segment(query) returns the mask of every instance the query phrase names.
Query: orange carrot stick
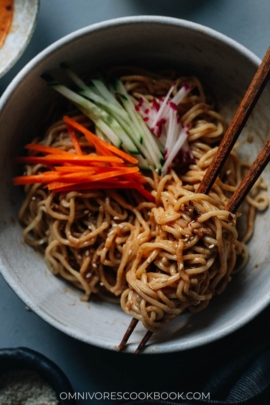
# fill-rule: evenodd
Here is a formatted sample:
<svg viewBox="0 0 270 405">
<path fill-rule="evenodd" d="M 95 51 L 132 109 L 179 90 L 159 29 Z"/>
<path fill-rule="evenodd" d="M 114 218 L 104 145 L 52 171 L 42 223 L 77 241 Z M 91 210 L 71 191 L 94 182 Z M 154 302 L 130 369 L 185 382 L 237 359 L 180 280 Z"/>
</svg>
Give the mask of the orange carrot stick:
<svg viewBox="0 0 270 405">
<path fill-rule="evenodd" d="M 116 188 L 116 184 L 119 184 L 119 180 L 117 183 L 107 182 L 87 182 L 87 181 L 80 183 L 73 182 L 65 183 L 58 181 L 50 183 L 46 186 L 49 190 L 54 192 L 65 191 L 74 191 L 90 189 L 94 189 L 102 191 L 103 187 L 110 188 Z"/>
<path fill-rule="evenodd" d="M 133 181 L 122 180 L 112 179 L 110 181 L 88 182 L 78 184 L 76 183 L 69 183 L 71 184 L 66 183 L 54 182 L 48 186 L 53 187 L 53 191 L 57 191 L 61 189 L 70 191 L 88 189 L 97 189 L 101 190 L 104 188 L 137 188 L 136 183 L 135 185 Z"/>
<path fill-rule="evenodd" d="M 82 182 L 81 178 L 85 180 L 82 181 L 88 181 L 88 180 L 94 173 L 94 171 L 90 169 L 89 171 L 81 173 L 69 173 L 68 175 L 64 175 L 56 171 L 45 172 L 41 174 L 35 175 L 22 176 L 18 176 L 13 179 L 13 184 L 16 185 L 30 184 L 41 183 L 50 183 L 56 181 L 66 182 L 75 181 Z"/>
<path fill-rule="evenodd" d="M 92 163 L 91 166 L 83 166 L 75 165 L 69 164 L 71 165 L 59 166 L 55 166 L 54 168 L 57 172 L 66 173 L 82 172 L 89 171 L 90 168 L 94 170 L 97 169 L 101 168 L 99 167 L 92 167 Z M 111 168 L 107 166 L 106 168 L 110 169 Z"/>
<path fill-rule="evenodd" d="M 104 180 L 115 177 L 119 178 L 118 177 L 124 174 L 128 174 L 135 173 L 137 169 L 139 168 L 136 167 L 132 168 L 127 168 L 119 170 L 112 170 L 109 172 L 94 174 L 88 174 L 87 172 L 83 173 L 71 173 L 63 175 L 60 177 L 58 177 L 59 182 L 65 183 L 68 182 L 73 182 L 76 184 L 90 182 L 96 182 L 97 184 L 97 188 L 99 188 L 99 184 L 100 180 Z M 55 185 L 49 184 L 48 187 L 49 190 L 53 190 L 54 188 L 58 188 Z"/>
<path fill-rule="evenodd" d="M 151 202 L 155 202 L 155 199 L 153 195 L 142 186 L 141 185 L 141 184 L 134 182 L 135 183 L 134 188 L 148 200 Z"/>
<path fill-rule="evenodd" d="M 80 145 L 76 136 L 75 133 L 70 125 L 66 124 L 66 126 L 70 136 L 75 150 L 78 155 L 83 155 Z"/>
<path fill-rule="evenodd" d="M 61 175 L 56 172 L 52 172 L 48 173 L 48 171 L 45 175 L 45 173 L 36 175 L 20 176 L 13 178 L 13 184 L 16 185 L 32 184 L 39 183 L 47 183 L 51 181 L 55 181 L 61 179 Z"/>
<path fill-rule="evenodd" d="M 53 190 L 55 192 L 83 191 L 88 190 L 119 189 L 134 189 L 144 196 L 148 201 L 154 202 L 155 200 L 151 193 L 149 192 L 141 186 L 136 184 L 136 182 L 128 181 L 119 181 L 117 182 L 112 181 L 108 182 L 97 182 L 76 184 L 72 183 L 69 184 L 53 183 L 49 186 L 56 186 Z"/>
<path fill-rule="evenodd" d="M 20 157 L 16 157 L 12 160 L 16 163 L 29 164 L 45 164 L 49 165 L 56 164 L 71 163 L 80 164 L 84 165 L 93 162 L 119 163 L 123 163 L 123 160 L 120 158 L 112 156 L 85 155 L 81 156 L 69 154 L 73 156 L 53 155 L 48 155 L 43 157 L 35 156 Z"/>
<path fill-rule="evenodd" d="M 56 148 L 44 145 L 31 143 L 24 146 L 25 149 L 31 150 L 44 153 L 60 155 L 61 154 L 71 156 L 69 155 L 74 156 L 74 153 L 69 152 Z"/>
<path fill-rule="evenodd" d="M 112 167 L 110 166 L 102 166 L 104 167 L 92 166 L 92 163 L 91 166 L 79 166 L 75 165 L 63 166 L 55 166 L 55 168 L 54 168 L 57 172 L 66 173 L 70 173 L 87 172 L 91 170 L 96 173 L 100 173 L 109 172 L 113 170 L 114 171 L 118 170 L 119 171 L 129 169 L 134 169 L 134 167 L 129 167 L 122 165 L 120 166 L 116 165 Z M 139 169 L 135 167 L 136 172 L 132 170 L 133 175 L 137 178 L 144 177 L 140 175 L 139 170 Z M 127 173 L 129 173 L 129 170 L 127 170 Z"/>
<path fill-rule="evenodd" d="M 145 177 L 139 172 L 135 173 L 132 175 L 133 179 L 134 180 L 140 183 L 146 183 L 147 181 Z"/>
<path fill-rule="evenodd" d="M 138 160 L 126 153 L 120 150 L 114 146 L 102 140 L 90 131 L 84 127 L 76 121 L 69 117 L 65 115 L 63 119 L 66 124 L 67 124 L 71 126 L 75 129 L 84 134 L 87 140 L 96 147 L 97 146 L 101 146 L 101 145 L 115 154 L 121 157 L 126 161 L 135 164 L 139 161 Z"/>
</svg>

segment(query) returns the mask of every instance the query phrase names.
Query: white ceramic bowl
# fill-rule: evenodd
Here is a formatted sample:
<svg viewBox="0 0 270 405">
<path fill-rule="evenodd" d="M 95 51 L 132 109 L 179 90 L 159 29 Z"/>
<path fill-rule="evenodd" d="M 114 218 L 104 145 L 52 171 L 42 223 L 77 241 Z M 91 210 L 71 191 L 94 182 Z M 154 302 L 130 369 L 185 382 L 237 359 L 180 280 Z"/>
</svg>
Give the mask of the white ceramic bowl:
<svg viewBox="0 0 270 405">
<path fill-rule="evenodd" d="M 208 28 L 186 21 L 162 17 L 134 17 L 114 20 L 90 26 L 71 34 L 52 45 L 37 56 L 20 72 L 8 88 L 1 99 L 0 109 L 0 174 L 1 178 L 0 215 L 1 271 L 8 284 L 28 306 L 50 324 L 71 336 L 94 345 L 114 350 L 131 320 L 117 305 L 94 300 L 87 304 L 80 301 L 81 293 L 52 275 L 47 268 L 41 256 L 22 242 L 22 232 L 16 218 L 22 197 L 21 191 L 12 187 L 11 179 L 15 172 L 10 158 L 19 153 L 24 144 L 39 133 L 40 122 L 52 100 L 57 96 L 40 78 L 41 73 L 57 71 L 60 62 L 66 61 L 80 71 L 80 66 L 92 68 L 117 64 L 153 65 L 157 67 L 179 67 L 183 72 L 197 74 L 215 93 L 220 111 L 230 120 L 238 105 L 260 62 L 256 56 L 234 41 Z M 269 244 L 270 238 L 268 221 L 269 212 L 258 215 L 256 222 L 255 233 L 250 244 L 251 257 L 247 268 L 230 283 L 223 295 L 214 298 L 208 308 L 199 314 L 184 314 L 170 324 L 159 334 L 153 337 L 145 353 L 157 353 L 184 350 L 216 340 L 239 328 L 258 314 L 270 302 Z M 260 100 L 241 137 L 243 141 L 241 152 L 250 161 L 254 158 L 268 135 L 270 95 L 269 85 Z M 143 326 L 137 326 L 127 350 L 132 352 L 145 332 Z M 253 144 L 245 143 L 246 138 L 252 132 L 255 140 Z M 269 167 L 263 176 L 269 185 L 270 173 Z"/>
<path fill-rule="evenodd" d="M 26 48 L 31 38 L 35 28 L 39 7 L 39 0 L 14 0 L 14 11 L 12 23 L 10 29 L 3 46 L 0 50 L 0 77 L 1 77 L 8 72 L 21 56 Z"/>
</svg>

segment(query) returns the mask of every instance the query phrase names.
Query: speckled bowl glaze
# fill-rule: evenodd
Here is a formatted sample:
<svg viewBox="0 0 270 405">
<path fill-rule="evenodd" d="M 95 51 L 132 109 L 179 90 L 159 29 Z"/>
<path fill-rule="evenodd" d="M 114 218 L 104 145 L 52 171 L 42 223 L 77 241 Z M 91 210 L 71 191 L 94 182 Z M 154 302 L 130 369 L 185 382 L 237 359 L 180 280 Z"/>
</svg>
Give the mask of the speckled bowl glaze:
<svg viewBox="0 0 270 405">
<path fill-rule="evenodd" d="M 241 45 L 219 33 L 208 28 L 186 21 L 162 17 L 151 17 L 147 16 L 118 19 L 93 25 L 77 31 L 58 41 L 38 55 L 17 75 L 4 94 L 0 103 L 0 180 L 1 184 L 0 203 L 0 215 L 1 271 L 8 284 L 29 307 L 50 324 L 67 334 L 82 341 L 108 349 L 114 350 L 119 343 L 130 321 L 130 317 L 122 312 L 118 305 L 93 299 L 88 303 L 80 302 L 81 292 L 51 274 L 40 255 L 22 242 L 22 231 L 16 219 L 23 196 L 22 191 L 12 186 L 12 177 L 15 173 L 11 158 L 21 152 L 24 144 L 39 133 L 41 122 L 53 100 L 58 97 L 39 77 L 44 72 L 59 74 L 59 63 L 65 61 L 78 70 L 116 64 L 128 64 L 145 65 L 163 68 L 176 67 L 184 73 L 197 75 L 216 97 L 219 110 L 230 121 L 260 62 L 257 57 Z M 160 353 L 184 350 L 205 344 L 220 338 L 234 331 L 255 317 L 270 302 L 269 248 L 270 244 L 269 221 L 269 211 L 258 215 L 253 238 L 249 245 L 251 257 L 245 270 L 235 277 L 221 296 L 213 298 L 208 308 L 197 314 L 185 313 L 166 326 L 162 332 L 154 336 L 144 353 Z M 269 85 L 265 91 L 241 136 L 241 155 L 251 163 L 269 134 L 270 117 L 269 113 L 270 93 Z M 138 325 L 126 350 L 132 353 L 145 332 L 143 325 Z M 263 177 L 269 185 L 270 171 L 268 167 Z M 249 134 L 253 134 L 254 141 L 251 145 L 246 141 Z"/>
<path fill-rule="evenodd" d="M 31 38 L 35 28 L 39 7 L 39 0 L 14 0 L 14 12 L 13 19 L 11 27 L 4 44 L 0 51 L 0 77 L 1 77 L 8 72 L 21 56 L 26 48 Z"/>
</svg>

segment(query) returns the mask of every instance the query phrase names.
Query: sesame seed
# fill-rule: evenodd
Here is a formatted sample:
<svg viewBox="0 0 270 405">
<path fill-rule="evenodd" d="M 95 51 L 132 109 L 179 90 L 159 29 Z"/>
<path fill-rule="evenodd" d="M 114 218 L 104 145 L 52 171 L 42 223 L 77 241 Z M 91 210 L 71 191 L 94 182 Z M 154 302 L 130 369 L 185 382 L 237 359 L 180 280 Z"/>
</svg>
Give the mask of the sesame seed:
<svg viewBox="0 0 270 405">
<path fill-rule="evenodd" d="M 97 268 L 97 264 L 95 262 L 94 264 L 93 262 L 92 267 Z"/>
<path fill-rule="evenodd" d="M 104 286 L 104 283 L 102 282 L 100 282 L 100 286 Z"/>
<path fill-rule="evenodd" d="M 80 255 L 78 255 L 78 259 L 81 260 L 82 258 L 82 256 Z"/>
<path fill-rule="evenodd" d="M 35 199 L 36 201 L 36 197 L 34 195 L 31 199 L 34 201 Z"/>
<path fill-rule="evenodd" d="M 214 248 L 215 245 L 213 244 L 209 246 L 209 250 L 210 249 Z"/>
<path fill-rule="evenodd" d="M 90 254 L 89 250 L 88 249 L 85 253 L 85 256 L 89 256 Z"/>
<path fill-rule="evenodd" d="M 145 261 L 149 264 L 151 263 L 151 259 L 149 258 Z"/>
<path fill-rule="evenodd" d="M 85 210 L 84 213 L 84 214 L 88 214 L 89 212 L 89 210 Z"/>
<path fill-rule="evenodd" d="M 86 278 L 90 278 L 91 277 L 91 273 L 87 273 Z"/>
<path fill-rule="evenodd" d="M 117 216 L 116 216 L 112 219 L 117 220 L 121 219 Z"/>
<path fill-rule="evenodd" d="M 180 265 L 180 270 L 183 270 L 184 266 L 182 262 Z"/>
</svg>

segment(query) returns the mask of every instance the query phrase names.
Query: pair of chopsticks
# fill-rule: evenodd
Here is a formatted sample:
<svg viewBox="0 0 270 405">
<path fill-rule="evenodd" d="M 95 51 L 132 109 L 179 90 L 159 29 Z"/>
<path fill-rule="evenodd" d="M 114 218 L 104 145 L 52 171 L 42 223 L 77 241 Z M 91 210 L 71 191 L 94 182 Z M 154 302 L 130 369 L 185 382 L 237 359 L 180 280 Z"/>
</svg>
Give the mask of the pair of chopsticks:
<svg viewBox="0 0 270 405">
<path fill-rule="evenodd" d="M 206 172 L 203 179 L 196 192 L 199 193 L 208 194 L 225 162 L 249 117 L 261 94 L 269 78 L 270 72 L 270 47 L 269 47 L 261 63 L 238 108 L 236 113 L 227 130 L 213 159 Z M 260 152 L 226 206 L 225 210 L 235 213 L 270 160 L 270 140 L 269 138 Z M 117 350 L 122 351 L 138 322 L 135 318 L 133 318 Z M 139 354 L 144 348 L 153 333 L 154 332 L 148 331 L 143 338 L 137 348 L 134 354 Z"/>
</svg>

